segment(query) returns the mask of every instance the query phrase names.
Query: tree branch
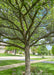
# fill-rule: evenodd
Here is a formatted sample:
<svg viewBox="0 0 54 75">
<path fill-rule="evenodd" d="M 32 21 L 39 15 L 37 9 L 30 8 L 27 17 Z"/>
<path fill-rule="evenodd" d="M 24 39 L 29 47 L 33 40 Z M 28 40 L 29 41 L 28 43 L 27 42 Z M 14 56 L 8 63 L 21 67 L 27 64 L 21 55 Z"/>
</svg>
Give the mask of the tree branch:
<svg viewBox="0 0 54 75">
<path fill-rule="evenodd" d="M 18 6 L 18 1 L 16 0 L 15 1 L 15 2 Z"/>
<path fill-rule="evenodd" d="M 48 13 L 48 11 L 42 18 L 38 24 L 30 35 L 28 39 L 29 41 L 31 37 L 35 32 L 42 22 L 42 21 Z"/>
<path fill-rule="evenodd" d="M 27 24 L 25 16 L 23 16 L 23 19 L 26 25 L 27 30 L 28 28 L 28 24 Z"/>
<path fill-rule="evenodd" d="M 32 21 L 26 33 L 26 35 L 27 35 L 34 23 L 34 20 L 40 8 L 40 6 L 46 5 L 45 4 L 47 3 L 43 3 L 42 5 L 39 4 L 39 6 L 35 12 L 34 17 L 33 15 Z"/>
<path fill-rule="evenodd" d="M 35 42 L 30 45 L 31 46 L 32 46 L 40 40 L 44 38 L 46 38 L 53 33 L 54 33 L 54 31 L 53 31 L 49 33 L 48 33 L 41 37 L 37 38 L 37 40 Z"/>
<path fill-rule="evenodd" d="M 22 35 L 24 34 L 22 32 L 16 24 L 13 23 L 15 22 L 13 22 L 7 18 L 2 17 L 0 16 L 1 19 L 6 20 L 15 26 Z"/>
<path fill-rule="evenodd" d="M 35 13 L 33 17 L 32 21 L 27 31 L 26 32 L 26 36 L 33 25 L 34 24 L 34 20 L 39 9 L 38 7 L 38 9 Z"/>
<path fill-rule="evenodd" d="M 12 1 L 8 0 L 11 5 L 16 9 L 19 10 L 10 2 Z"/>
<path fill-rule="evenodd" d="M 11 29 L 19 31 L 18 30 L 17 28 L 13 28 L 9 26 L 6 26 L 2 24 L 0 24 L 0 27 Z"/>
<path fill-rule="evenodd" d="M 24 6 L 26 10 L 27 12 L 28 10 L 28 9 L 24 3 Z M 32 15 L 31 17 L 30 13 L 28 13 L 29 16 L 32 21 Z"/>
<path fill-rule="evenodd" d="M 18 40 L 22 42 L 23 43 L 24 43 L 23 39 L 22 39 L 18 37 L 13 37 L 15 38 L 7 36 L 4 34 L 0 33 L 1 36 L 3 36 L 8 39 L 14 40 Z"/>
<path fill-rule="evenodd" d="M 12 9 L 14 13 L 15 12 L 15 15 L 17 18 L 20 18 L 18 16 L 19 11 L 18 8 L 15 7 L 12 3 L 8 3 L 7 1 L 2 1 L 5 2 L 6 4 L 9 5 L 10 7 L 14 7 L 14 9 Z M 17 9 L 17 12 L 16 12 Z M 15 10 L 14 9 L 15 9 Z"/>
<path fill-rule="evenodd" d="M 41 0 L 37 0 L 27 11 L 24 15 L 24 16 L 28 14 L 26 13 L 30 13 L 28 12 Z"/>
<path fill-rule="evenodd" d="M 24 50 L 24 48 L 18 45 L 7 42 L 3 41 L 0 41 L 0 42 L 8 44 L 10 46 L 14 46 L 20 48 Z"/>
<path fill-rule="evenodd" d="M 45 43 L 33 45 L 35 46 L 39 46 L 43 45 L 54 44 L 54 42 L 48 42 L 50 43 Z"/>
<path fill-rule="evenodd" d="M 21 17 L 23 16 L 21 12 L 21 10 L 19 6 L 19 2 L 18 4 L 17 0 L 15 0 L 16 4 L 18 5 L 19 13 L 19 19 L 21 27 L 23 31 L 22 30 L 23 36 L 25 31 L 22 21 L 22 18 Z"/>
</svg>

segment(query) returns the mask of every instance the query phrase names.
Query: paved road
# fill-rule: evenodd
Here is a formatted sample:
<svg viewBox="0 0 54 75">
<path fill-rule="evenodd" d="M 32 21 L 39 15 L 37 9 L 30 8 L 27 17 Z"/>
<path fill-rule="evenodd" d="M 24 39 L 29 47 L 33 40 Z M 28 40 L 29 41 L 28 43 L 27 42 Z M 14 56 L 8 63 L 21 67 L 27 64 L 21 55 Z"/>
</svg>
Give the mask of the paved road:
<svg viewBox="0 0 54 75">
<path fill-rule="evenodd" d="M 8 56 L 4 57 L 0 57 L 0 60 L 22 60 L 20 59 L 24 60 L 25 58 L 26 57 L 22 57 L 14 56 Z M 29 58 L 42 58 L 42 56 L 32 56 Z M 45 58 L 52 58 L 52 56 L 45 56 Z"/>
</svg>

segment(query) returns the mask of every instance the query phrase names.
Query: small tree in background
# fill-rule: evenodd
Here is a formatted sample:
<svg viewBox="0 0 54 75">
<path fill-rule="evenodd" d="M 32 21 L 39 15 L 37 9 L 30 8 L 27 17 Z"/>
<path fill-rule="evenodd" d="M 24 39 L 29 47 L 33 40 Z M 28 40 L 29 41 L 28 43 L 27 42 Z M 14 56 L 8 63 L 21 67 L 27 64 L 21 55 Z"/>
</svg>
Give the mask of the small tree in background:
<svg viewBox="0 0 54 75">
<path fill-rule="evenodd" d="M 39 46 L 38 49 L 38 54 L 41 55 L 48 55 L 48 51 L 45 45 L 41 45 L 43 46 Z"/>
<path fill-rule="evenodd" d="M 37 47 L 32 47 L 31 50 L 33 55 L 35 55 L 36 52 L 37 54 Z"/>
<path fill-rule="evenodd" d="M 48 55 L 52 55 L 52 50 L 48 50 Z"/>
<path fill-rule="evenodd" d="M 54 56 L 54 44 L 52 47 L 52 53 Z"/>
</svg>

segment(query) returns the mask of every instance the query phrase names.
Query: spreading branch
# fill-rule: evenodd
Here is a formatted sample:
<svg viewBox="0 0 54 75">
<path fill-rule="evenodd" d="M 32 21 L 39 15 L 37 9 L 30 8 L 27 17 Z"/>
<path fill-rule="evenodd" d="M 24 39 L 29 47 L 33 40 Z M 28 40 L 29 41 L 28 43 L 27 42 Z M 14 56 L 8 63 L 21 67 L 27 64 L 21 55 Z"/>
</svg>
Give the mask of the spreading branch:
<svg viewBox="0 0 54 75">
<path fill-rule="evenodd" d="M 32 5 L 27 11 L 24 15 L 24 16 L 28 14 L 29 12 L 40 0 L 38 0 L 33 4 Z"/>
<path fill-rule="evenodd" d="M 35 46 L 39 46 L 43 45 L 54 44 L 54 42 L 47 42 L 49 43 L 44 43 L 32 45 Z"/>
<path fill-rule="evenodd" d="M 8 0 L 11 6 L 12 6 L 17 10 L 19 9 L 15 7 L 11 2 L 11 0 Z M 3 1 L 7 3 L 6 4 L 8 3 L 5 1 Z"/>
<path fill-rule="evenodd" d="M 0 41 L 1 42 L 6 44 L 10 46 L 18 47 L 19 48 L 24 49 L 24 48 L 18 45 L 11 43 L 3 41 Z"/>
<path fill-rule="evenodd" d="M 44 19 L 48 13 L 47 11 L 45 15 L 44 13 L 44 15 L 40 21 L 37 26 L 36 25 L 33 31 L 30 35 L 28 39 L 28 41 L 35 32 L 42 22 L 43 18 Z"/>
<path fill-rule="evenodd" d="M 15 26 L 22 35 L 24 34 L 22 32 L 16 24 L 7 18 L 1 17 L 0 15 L 0 17 L 2 20 L 6 20 Z"/>
<path fill-rule="evenodd" d="M 24 3 L 24 6 L 26 10 L 27 12 L 28 10 L 28 9 Z M 29 16 L 32 21 L 32 15 L 31 17 L 30 13 L 28 13 Z"/>
<path fill-rule="evenodd" d="M 4 34 L 0 33 L 0 35 L 5 37 L 6 38 L 13 40 L 18 40 L 22 42 L 23 43 L 24 43 L 23 39 L 19 38 L 18 36 L 13 38 L 14 37 L 7 36 Z"/>
<path fill-rule="evenodd" d="M 18 31 L 18 29 L 16 28 L 14 28 L 10 26 L 6 26 L 2 24 L 0 24 L 0 28 L 6 28 Z"/>
<path fill-rule="evenodd" d="M 38 42 L 40 40 L 44 38 L 46 38 L 50 35 L 54 33 L 54 31 L 53 31 L 49 33 L 48 33 L 41 37 L 37 38 L 36 42 L 34 39 L 35 42 L 30 45 L 31 46 L 32 46 Z"/>
<path fill-rule="evenodd" d="M 34 23 L 35 18 L 40 8 L 40 6 L 43 6 L 47 3 L 42 3 L 42 5 L 39 4 L 39 6 L 35 12 L 34 17 L 33 15 L 32 21 L 26 33 L 26 35 L 27 35 Z M 44 15 L 44 17 L 45 17 L 45 16 Z"/>
</svg>

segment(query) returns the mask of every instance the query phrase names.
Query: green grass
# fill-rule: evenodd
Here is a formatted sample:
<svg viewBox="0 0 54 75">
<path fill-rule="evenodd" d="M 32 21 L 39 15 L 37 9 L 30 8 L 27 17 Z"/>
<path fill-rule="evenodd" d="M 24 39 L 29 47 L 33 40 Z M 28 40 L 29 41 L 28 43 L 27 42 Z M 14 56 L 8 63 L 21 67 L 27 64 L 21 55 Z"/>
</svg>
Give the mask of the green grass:
<svg viewBox="0 0 54 75">
<path fill-rule="evenodd" d="M 39 63 L 35 64 L 32 64 L 33 67 L 35 67 L 35 66 L 39 68 L 39 70 L 42 70 L 43 72 L 43 74 L 41 75 L 54 75 L 54 64 L 44 63 Z M 47 73 L 49 74 L 44 74 Z"/>
<path fill-rule="evenodd" d="M 30 56 L 35 56 L 37 55 L 30 54 Z"/>
<path fill-rule="evenodd" d="M 15 56 L 13 54 L 1 53 L 0 52 L 0 56 Z"/>
<path fill-rule="evenodd" d="M 54 61 L 54 59 L 50 60 L 53 61 Z"/>
<path fill-rule="evenodd" d="M 54 61 L 54 59 L 50 58 L 52 59 L 47 60 L 50 61 Z"/>
<path fill-rule="evenodd" d="M 22 54 L 23 55 L 16 55 L 4 53 L 0 53 L 0 56 L 26 56 Z M 30 56 L 37 56 L 32 54 L 31 54 Z"/>
<path fill-rule="evenodd" d="M 0 53 L 0 57 L 5 56 L 24 56 L 22 55 L 16 55 L 4 53 Z"/>
<path fill-rule="evenodd" d="M 46 59 L 48 58 L 30 58 L 33 60 L 39 60 Z"/>
<path fill-rule="evenodd" d="M 42 63 L 34 63 L 36 64 L 31 64 L 32 67 L 34 67 L 38 68 L 38 70 L 42 70 L 44 72 L 41 74 L 40 75 L 54 75 L 54 64 Z M 16 68 L 15 68 L 2 71 L 0 71 L 0 75 L 21 75 L 23 74 L 19 74 L 25 71 L 25 66 L 21 66 Z M 39 74 L 32 74 L 34 75 L 38 75 Z M 49 74 L 44 74 L 47 73 Z M 35 70 L 37 71 L 37 69 Z"/>
<path fill-rule="evenodd" d="M 25 61 L 17 60 L 0 60 L 0 66 L 9 65 L 19 63 L 21 63 Z"/>
</svg>

